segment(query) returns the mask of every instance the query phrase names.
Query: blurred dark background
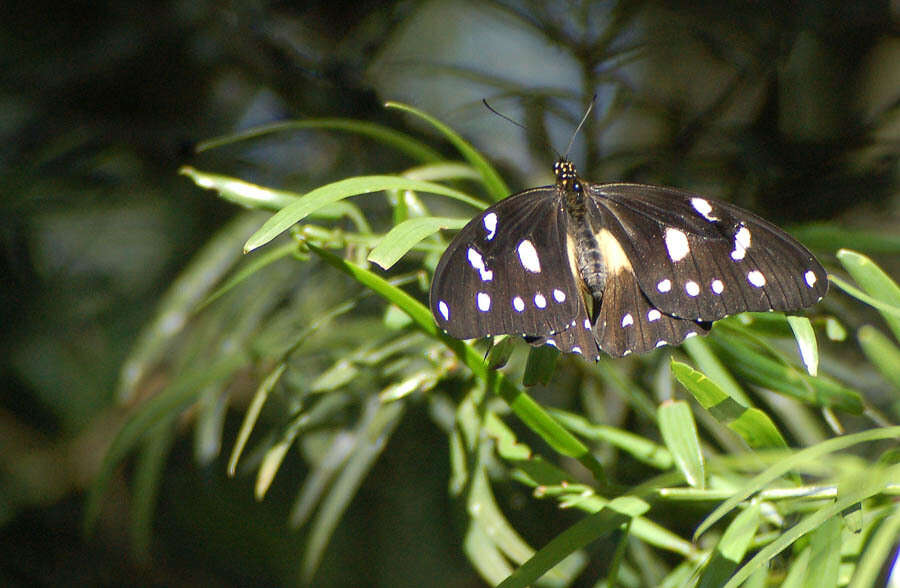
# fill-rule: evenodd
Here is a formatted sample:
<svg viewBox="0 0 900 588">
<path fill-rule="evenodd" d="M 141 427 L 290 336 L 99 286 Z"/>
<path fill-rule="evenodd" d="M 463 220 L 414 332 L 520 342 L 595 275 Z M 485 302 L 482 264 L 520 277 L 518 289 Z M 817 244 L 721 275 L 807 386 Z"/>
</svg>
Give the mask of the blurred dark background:
<svg viewBox="0 0 900 588">
<path fill-rule="evenodd" d="M 353 174 L 398 172 L 410 163 L 357 138 L 325 133 L 292 135 L 195 154 L 198 141 L 285 119 L 348 117 L 423 132 L 381 105 L 391 99 L 412 103 L 449 123 L 497 162 L 514 189 L 548 180 L 554 149 L 562 150 L 591 95 L 598 92 L 598 109 L 572 153 L 583 175 L 597 181 L 624 179 L 672 184 L 737 201 L 781 223 L 820 222 L 888 233 L 896 232 L 900 79 L 898 3 L 869 1 L 731 2 L 250 2 L 36 2 L 6 3 L 0 23 L 0 259 L 3 354 L 0 369 L 0 583 L 7 585 L 268 585 L 294 582 L 303 531 L 288 532 L 286 518 L 301 466 L 288 462 L 264 502 L 254 502 L 250 477 L 227 479 L 222 456 L 197 465 L 187 434 L 174 440 L 153 517 L 153 543 L 142 556 L 133 552 L 127 514 L 129 467 L 114 481 L 100 526 L 89 539 L 82 535 L 83 497 L 127 409 L 116 404 L 122 364 L 163 294 L 202 245 L 238 212 L 234 206 L 202 191 L 176 172 L 184 164 L 298 192 Z M 335 534 L 318 577 L 323 585 L 419 585 L 426 577 L 438 585 L 481 585 L 460 549 L 459 513 L 447 496 L 447 438 L 416 412 L 407 416 Z M 480 98 L 526 125 L 528 134 L 485 111 Z M 225 444 L 231 444 L 242 413 L 238 405 L 226 421 Z M 411 446 L 436 456 L 427 464 L 403 459 Z M 146 395 L 161 385 L 148 377 Z"/>
</svg>

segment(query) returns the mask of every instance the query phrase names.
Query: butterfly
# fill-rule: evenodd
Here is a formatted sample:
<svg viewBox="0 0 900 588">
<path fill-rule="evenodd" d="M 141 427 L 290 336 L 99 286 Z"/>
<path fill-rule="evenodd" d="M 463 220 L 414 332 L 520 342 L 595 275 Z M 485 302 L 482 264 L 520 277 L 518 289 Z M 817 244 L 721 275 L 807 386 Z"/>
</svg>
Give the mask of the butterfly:
<svg viewBox="0 0 900 588">
<path fill-rule="evenodd" d="M 629 183 L 596 184 L 579 177 L 573 164 L 561 156 L 554 165 L 555 185 L 533 188 L 512 195 L 481 212 L 456 235 L 437 264 L 430 290 L 430 308 L 438 327 L 458 340 L 505 334 L 520 335 L 533 345 L 550 345 L 597 361 L 601 352 L 619 357 L 679 343 L 691 336 L 706 334 L 715 320 L 744 311 L 794 311 L 814 305 L 824 297 L 828 288 L 827 273 L 810 251 L 781 229 L 758 216 L 733 204 L 672 188 Z"/>
</svg>

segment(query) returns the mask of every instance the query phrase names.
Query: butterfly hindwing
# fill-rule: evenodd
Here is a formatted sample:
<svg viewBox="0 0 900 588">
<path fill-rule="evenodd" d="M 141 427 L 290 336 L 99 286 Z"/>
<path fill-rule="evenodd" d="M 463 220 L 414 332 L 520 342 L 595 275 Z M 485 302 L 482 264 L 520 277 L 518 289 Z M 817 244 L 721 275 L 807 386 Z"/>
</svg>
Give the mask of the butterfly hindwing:
<svg viewBox="0 0 900 588">
<path fill-rule="evenodd" d="M 579 304 L 578 313 L 575 318 L 567 328 L 545 337 L 531 337 L 525 338 L 529 343 L 536 346 L 547 344 L 552 346 L 563 352 L 578 354 L 594 361 L 598 360 L 600 356 L 600 350 L 593 325 L 584 304 Z"/>
<path fill-rule="evenodd" d="M 628 257 L 639 263 L 641 270 L 636 272 L 638 283 L 650 302 L 663 312 L 687 319 L 713 321 L 730 314 L 747 311 L 794 310 L 812 305 L 823 297 L 827 289 L 827 277 L 824 269 L 808 250 L 786 233 L 758 216 L 731 204 L 702 197 L 676 189 L 632 184 L 589 185 L 589 191 L 595 202 L 609 212 L 608 228 L 622 245 Z"/>
<path fill-rule="evenodd" d="M 430 306 L 438 325 L 454 338 L 466 339 L 503 334 L 543 337 L 569 329 L 583 305 L 568 258 L 566 235 L 566 217 L 556 188 L 551 186 L 523 191 L 495 204 L 470 221 L 453 239 L 436 268 L 430 294 Z"/>
<path fill-rule="evenodd" d="M 599 311 L 594 327 L 594 334 L 602 350 L 610 355 L 619 357 L 633 353 L 643 353 L 665 345 L 675 345 L 682 342 L 687 337 L 706 334 L 710 327 L 708 323 L 679 318 L 663 312 L 654 306 L 643 293 L 634 272 L 623 270 L 608 276 Z"/>
</svg>

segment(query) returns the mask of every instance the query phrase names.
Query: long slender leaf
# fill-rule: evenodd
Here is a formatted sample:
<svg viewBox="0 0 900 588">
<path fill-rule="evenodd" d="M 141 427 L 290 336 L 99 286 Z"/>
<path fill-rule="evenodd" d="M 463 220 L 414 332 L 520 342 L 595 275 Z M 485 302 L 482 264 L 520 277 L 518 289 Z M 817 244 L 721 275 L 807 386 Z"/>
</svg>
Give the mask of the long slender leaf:
<svg viewBox="0 0 900 588">
<path fill-rule="evenodd" d="M 372 402 L 367 410 L 372 414 L 362 419 L 357 442 L 346 464 L 323 501 L 309 532 L 309 538 L 301 566 L 301 579 L 306 585 L 311 581 L 320 563 L 326 547 L 337 525 L 362 483 L 364 478 L 386 446 L 389 438 L 399 423 L 405 408 L 404 402 L 394 402 L 383 404 L 373 397 Z"/>
<path fill-rule="evenodd" d="M 853 278 L 863 289 L 870 296 L 878 300 L 896 311 L 890 313 L 882 311 L 882 315 L 892 330 L 895 338 L 900 342 L 900 318 L 897 314 L 900 310 L 900 286 L 868 257 L 859 253 L 842 248 L 837 254 L 838 258 Z"/>
<path fill-rule="evenodd" d="M 545 573 L 572 553 L 599 538 L 613 532 L 634 518 L 643 514 L 649 509 L 649 505 L 633 497 L 621 497 L 610 502 L 606 508 L 574 524 L 543 547 L 531 558 L 500 584 L 498 588 L 523 588 L 532 584 Z"/>
<path fill-rule="evenodd" d="M 814 463 L 826 455 L 863 443 L 892 438 L 896 439 L 900 438 L 900 426 L 894 426 L 880 429 L 870 430 L 828 440 L 813 446 L 794 453 L 787 456 L 765 470 L 746 483 L 740 490 L 713 511 L 698 527 L 694 534 L 695 540 L 726 514 L 752 495 L 766 487 L 770 483 L 804 463 Z"/>
<path fill-rule="evenodd" d="M 281 209 L 265 222 L 261 228 L 248 239 L 244 246 L 244 251 L 249 252 L 267 243 L 295 224 L 322 207 L 348 197 L 387 190 L 410 190 L 443 195 L 478 206 L 480 202 L 461 192 L 436 183 L 414 180 L 393 176 L 361 176 L 338 181 L 312 190 L 296 201 Z"/>
<path fill-rule="evenodd" d="M 489 193 L 495 201 L 504 198 L 510 194 L 509 189 L 496 171 L 484 157 L 466 141 L 448 126 L 422 111 L 405 104 L 394 102 L 388 102 L 385 106 L 389 108 L 395 108 L 412 114 L 426 121 L 445 136 L 457 149 L 466 161 L 481 173 L 482 179 Z"/>
<path fill-rule="evenodd" d="M 705 488 L 706 477 L 703 457 L 701 451 L 696 425 L 688 403 L 681 401 L 669 401 L 661 404 L 658 410 L 658 421 L 661 435 L 666 445 L 673 457 L 676 465 L 690 486 L 701 489 Z"/>
<path fill-rule="evenodd" d="M 458 229 L 464 226 L 469 220 L 441 217 L 420 217 L 404 221 L 392 228 L 369 254 L 367 259 L 385 269 L 389 269 L 409 251 L 424 239 L 442 229 Z"/>
<path fill-rule="evenodd" d="M 830 518 L 839 515 L 843 510 L 864 500 L 876 495 L 883 490 L 886 479 L 897 476 L 897 472 L 880 472 L 870 471 L 867 476 L 861 477 L 851 491 L 841 496 L 834 502 L 816 511 L 780 535 L 772 542 L 761 550 L 748 562 L 725 584 L 725 588 L 736 588 L 753 573 L 767 565 L 772 558 L 785 549 L 791 546 L 797 539 L 818 528 Z"/>
<path fill-rule="evenodd" d="M 237 133 L 201 142 L 196 149 L 200 152 L 259 137 L 269 134 L 294 130 L 321 129 L 344 131 L 371 137 L 379 142 L 393 147 L 412 158 L 427 163 L 441 160 L 441 156 L 429 146 L 391 128 L 371 122 L 348 119 L 308 119 L 310 120 L 280 122 L 268 125 L 261 126 L 242 133 Z"/>
<path fill-rule="evenodd" d="M 900 348 L 886 336 L 872 326 L 865 325 L 857 332 L 857 338 L 863 351 L 868 358 L 887 380 L 893 384 L 896 388 L 900 389 Z"/>
<path fill-rule="evenodd" d="M 728 396 L 711 380 L 707 378 L 700 372 L 683 363 L 672 361 L 671 368 L 676 378 L 694 397 L 702 406 L 730 429 L 742 437 L 749 446 L 756 449 L 773 449 L 786 448 L 787 444 L 775 425 L 768 416 L 761 410 L 744 406 Z"/>
</svg>

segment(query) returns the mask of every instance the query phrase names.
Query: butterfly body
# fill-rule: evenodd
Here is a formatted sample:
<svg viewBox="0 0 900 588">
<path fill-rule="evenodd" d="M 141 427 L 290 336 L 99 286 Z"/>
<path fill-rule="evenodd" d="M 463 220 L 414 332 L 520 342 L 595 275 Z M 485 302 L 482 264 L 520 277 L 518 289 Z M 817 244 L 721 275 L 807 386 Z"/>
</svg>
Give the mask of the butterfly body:
<svg viewBox="0 0 900 588">
<path fill-rule="evenodd" d="M 621 183 L 595 185 L 578 177 L 573 164 L 563 159 L 555 163 L 556 184 L 516 193 L 485 210 L 462 229 L 448 247 L 436 269 L 430 295 L 431 310 L 439 327 L 460 340 L 503 334 L 521 335 L 534 345 L 550 344 L 564 351 L 598 359 L 600 350 L 614 356 L 643 352 L 708 331 L 711 321 L 742 311 L 797 310 L 819 302 L 827 290 L 826 271 L 805 247 L 767 221 L 734 205 L 671 188 Z"/>
</svg>

